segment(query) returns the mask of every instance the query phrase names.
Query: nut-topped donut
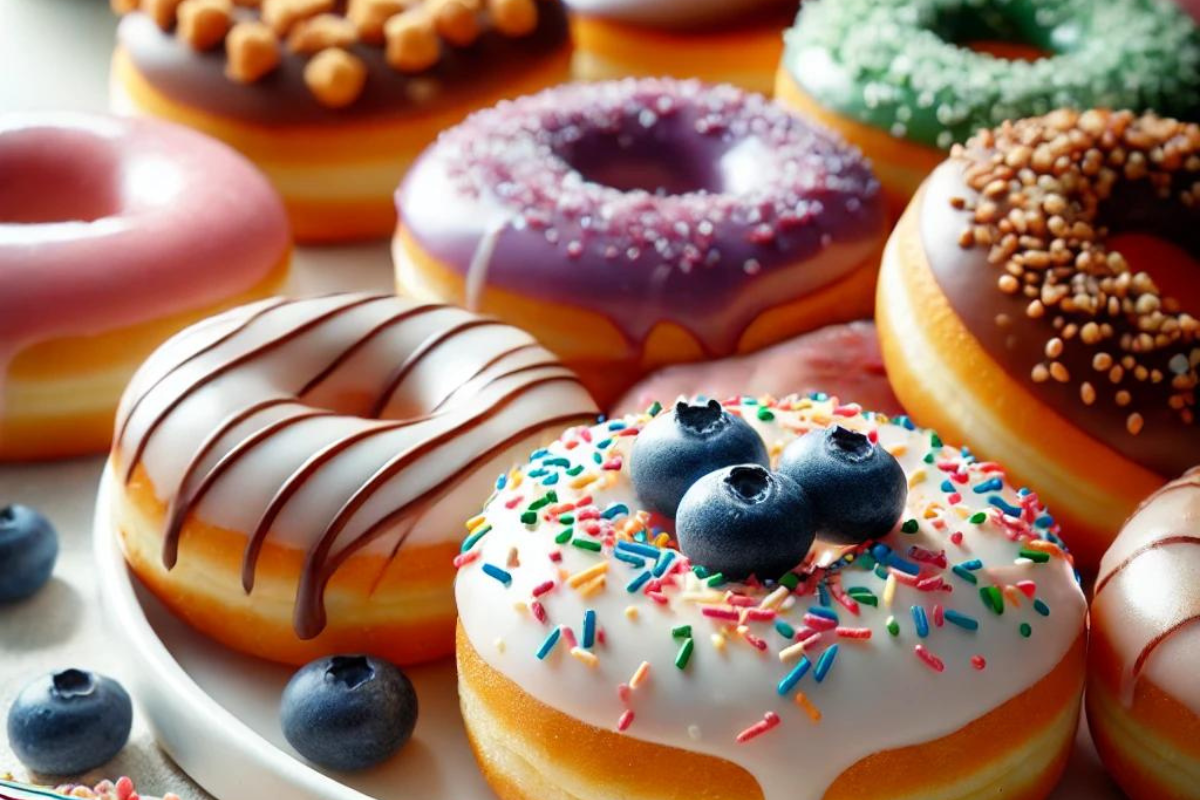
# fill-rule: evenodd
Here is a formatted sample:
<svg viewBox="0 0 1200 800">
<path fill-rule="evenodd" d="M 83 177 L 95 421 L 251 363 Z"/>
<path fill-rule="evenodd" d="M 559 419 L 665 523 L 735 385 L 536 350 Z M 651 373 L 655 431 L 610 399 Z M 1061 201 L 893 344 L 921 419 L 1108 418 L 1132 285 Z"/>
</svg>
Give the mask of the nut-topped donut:
<svg viewBox="0 0 1200 800">
<path fill-rule="evenodd" d="M 1200 30 L 1171 0 L 893 0 L 806 0 L 790 32 L 775 91 L 780 101 L 831 126 L 864 151 L 878 171 L 896 215 L 953 144 L 1004 121 L 1045 114 L 1059 107 L 1133 109 L 1193 119 L 1200 110 Z"/>
<path fill-rule="evenodd" d="M 372 295 L 338 295 L 300 300 L 274 299 L 236 309 L 187 329 L 159 349 L 135 376 L 122 402 L 110 462 L 114 524 L 131 567 L 166 604 L 196 628 L 233 647 L 275 661 L 300 664 L 331 653 L 371 653 L 401 664 L 446 655 L 453 644 L 452 564 L 463 500 L 486 492 L 496 474 L 572 420 L 586 420 L 597 411 L 576 377 L 521 330 L 450 307 Z"/>
<path fill-rule="evenodd" d="M 574 427 L 503 479 L 469 528 L 458 563 L 460 697 L 467 728 L 485 775 L 504 798 L 624 797 L 816 800 L 820 798 L 967 798 L 986 793 L 1036 800 L 1048 795 L 1061 772 L 1076 729 L 1082 684 L 1085 601 L 1051 519 L 1035 493 L 1009 483 L 1001 467 L 944 444 L 935 433 L 831 399 L 793 398 L 680 403 L 586 427 Z"/>
<path fill-rule="evenodd" d="M 1200 577 L 1200 470 L 1199 466 L 1153 494 L 1126 523 L 1101 563 L 1090 614 L 1088 721 L 1105 766 L 1133 800 L 1192 799 L 1200 798 L 1200 685 L 1195 676 L 1200 655 L 1200 604 L 1195 590 Z"/>
<path fill-rule="evenodd" d="M 525 327 L 558 352 L 604 403 L 656 365 L 717 357 L 760 348 L 800 331 L 867 315 L 886 221 L 877 181 L 859 154 L 825 131 L 791 115 L 761 97 L 726 86 L 711 87 L 694 81 L 648 79 L 565 86 L 481 112 L 445 134 L 418 161 L 396 195 L 401 217 L 394 248 L 398 284 L 404 295 L 464 303 Z"/>
<path fill-rule="evenodd" d="M 885 360 L 899 399 L 915 418 L 971 443 L 983 455 L 1003 460 L 1019 476 L 1039 486 L 1061 515 L 1082 566 L 1094 568 L 1118 526 L 1144 496 L 1191 465 L 1200 449 L 1200 426 L 1196 419 L 1197 368 L 1200 363 L 1200 292 L 1195 263 L 1200 171 L 1200 126 L 1126 112 L 1060 111 L 982 132 L 935 171 L 896 229 L 884 259 L 877 312 Z"/>
<path fill-rule="evenodd" d="M 445 128 L 457 123 L 471 110 L 563 81 L 570 71 L 567 16 L 559 0 L 155 0 L 114 0 L 114 9 L 123 13 L 113 65 L 113 104 L 117 110 L 167 118 L 201 129 L 242 151 L 266 172 L 284 196 L 298 240 L 309 242 L 386 236 L 396 224 L 390 197 L 411 160 Z"/>
</svg>

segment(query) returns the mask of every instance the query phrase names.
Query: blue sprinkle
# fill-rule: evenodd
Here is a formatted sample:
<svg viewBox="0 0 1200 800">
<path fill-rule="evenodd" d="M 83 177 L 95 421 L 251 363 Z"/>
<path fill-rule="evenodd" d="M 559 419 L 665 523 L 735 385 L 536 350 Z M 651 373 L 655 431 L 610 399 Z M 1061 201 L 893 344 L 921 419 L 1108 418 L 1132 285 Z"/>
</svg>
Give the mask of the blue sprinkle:
<svg viewBox="0 0 1200 800">
<path fill-rule="evenodd" d="M 833 604 L 829 593 L 824 583 L 820 583 L 817 588 L 818 594 L 818 601 L 822 606 L 829 607 Z"/>
<path fill-rule="evenodd" d="M 560 627 L 555 627 L 546 638 L 538 650 L 536 655 L 539 660 L 544 660 L 553 649 L 559 640 L 561 633 Z"/>
<path fill-rule="evenodd" d="M 1032 491 L 1027 487 L 1022 487 L 1018 489 L 1018 496 L 1025 497 L 1029 495 Z"/>
<path fill-rule="evenodd" d="M 498 477 L 495 483 L 495 488 L 498 490 L 503 490 L 507 483 L 507 474 L 502 472 Z"/>
<path fill-rule="evenodd" d="M 1042 616 L 1046 617 L 1050 615 L 1050 608 L 1045 602 L 1040 599 L 1035 599 L 1033 603 L 1034 609 Z"/>
<path fill-rule="evenodd" d="M 641 568 L 645 566 L 645 559 L 635 555 L 625 552 L 618 548 L 613 552 L 613 556 L 617 559 L 633 565 L 634 567 Z"/>
<path fill-rule="evenodd" d="M 543 448 L 534 451 L 531 455 L 529 459 L 531 462 L 538 459 L 543 457 L 549 454 L 549 449 Z"/>
<path fill-rule="evenodd" d="M 953 565 L 952 570 L 956 575 L 972 584 L 977 584 L 977 577 L 970 571 L 962 565 Z"/>
<path fill-rule="evenodd" d="M 582 636 L 582 647 L 586 649 L 592 648 L 595 643 L 596 621 L 596 611 L 589 609 L 584 612 Z"/>
<path fill-rule="evenodd" d="M 807 656 L 803 656 L 793 669 L 789 671 L 785 677 L 777 684 L 777 693 L 782 696 L 788 694 L 812 667 L 812 663 Z"/>
<path fill-rule="evenodd" d="M 989 504 L 998 508 L 1007 515 L 1016 518 L 1020 518 L 1023 510 L 1006 502 L 1003 498 L 998 495 L 993 495 L 988 498 Z"/>
<path fill-rule="evenodd" d="M 981 569 L 983 566 L 981 559 L 971 559 L 960 564 L 960 566 L 967 570 L 975 571 Z"/>
<path fill-rule="evenodd" d="M 922 606 L 916 605 L 911 606 L 911 612 L 916 628 L 917 633 L 920 638 L 924 638 L 928 636 L 929 630 L 929 625 L 926 611 Z"/>
<path fill-rule="evenodd" d="M 795 628 L 783 620 L 777 619 L 775 622 L 775 628 L 779 633 L 780 635 L 789 640 L 793 639 L 795 635 Z"/>
<path fill-rule="evenodd" d="M 501 568 L 489 563 L 483 563 L 482 568 L 483 572 L 505 585 L 506 587 L 511 585 L 512 581 L 512 577 L 510 573 Z"/>
<path fill-rule="evenodd" d="M 554 485 L 558 483 L 560 477 L 560 473 L 554 473 L 545 478 L 542 482 L 542 486 L 549 486 Z"/>
<path fill-rule="evenodd" d="M 876 564 L 874 568 L 874 572 L 877 577 L 883 580 L 887 580 L 888 574 L 886 567 L 882 564 Z"/>
<path fill-rule="evenodd" d="M 1036 519 L 1034 523 L 1035 526 L 1041 529 L 1046 529 L 1051 528 L 1054 524 L 1054 518 L 1048 514 L 1043 514 Z"/>
<path fill-rule="evenodd" d="M 886 562 L 889 566 L 907 574 L 915 576 L 919 575 L 920 571 L 919 565 L 902 558 L 897 554 L 893 552 L 888 555 Z"/>
<path fill-rule="evenodd" d="M 1003 482 L 999 477 L 994 477 L 975 486 L 972 490 L 977 494 L 984 494 L 1001 490 L 1003 487 Z"/>
<path fill-rule="evenodd" d="M 954 610 L 946 610 L 944 614 L 945 620 L 953 624 L 966 630 L 973 631 L 977 630 L 979 626 L 978 621 L 974 618 Z"/>
<path fill-rule="evenodd" d="M 631 541 L 621 540 L 616 544 L 616 549 L 623 550 L 640 555 L 657 559 L 661 550 L 651 545 Z"/>
<path fill-rule="evenodd" d="M 831 669 L 836 658 L 839 646 L 835 643 L 822 653 L 816 665 L 814 672 L 814 678 L 818 683 L 822 682 Z"/>
<path fill-rule="evenodd" d="M 873 546 L 871 552 L 876 561 L 881 562 L 886 562 L 888 556 L 891 552 L 891 548 L 884 544 L 880 543 Z"/>
<path fill-rule="evenodd" d="M 592 457 L 593 461 L 597 464 L 603 464 L 603 458 L 598 450 L 597 452 L 593 452 Z"/>
<path fill-rule="evenodd" d="M 954 493 L 955 489 L 953 485 L 950 480 L 944 480 L 941 485 L 941 490 L 946 493 Z"/>
<path fill-rule="evenodd" d="M 675 551 L 671 550 L 662 550 L 653 569 L 653 573 L 654 577 L 662 577 L 670 566 L 675 557 Z"/>
<path fill-rule="evenodd" d="M 616 431 L 623 430 L 629 426 L 624 421 L 620 420 L 615 420 L 609 423 L 608 428 L 611 431 Z"/>
<path fill-rule="evenodd" d="M 603 518 L 611 520 L 620 515 L 628 515 L 629 511 L 628 506 L 622 503 L 615 503 L 607 508 L 601 515 Z"/>
<path fill-rule="evenodd" d="M 538 468 L 538 469 L 527 471 L 527 477 L 532 478 L 539 478 L 545 476 L 550 473 L 546 469 Z"/>
<path fill-rule="evenodd" d="M 613 440 L 610 438 L 608 438 L 603 440 L 596 445 L 596 450 L 605 450 L 611 445 Z"/>
<path fill-rule="evenodd" d="M 627 592 L 631 593 L 635 593 L 641 589 L 651 578 L 651 573 L 648 571 L 644 571 L 631 581 L 626 588 Z"/>
<path fill-rule="evenodd" d="M 835 622 L 840 622 L 838 615 L 833 611 L 827 608 L 819 606 L 814 606 L 809 608 L 809 613 Z"/>
<path fill-rule="evenodd" d="M 569 459 L 562 457 L 554 457 L 552 458 L 548 458 L 543 461 L 543 467 L 570 467 L 571 463 Z"/>
</svg>

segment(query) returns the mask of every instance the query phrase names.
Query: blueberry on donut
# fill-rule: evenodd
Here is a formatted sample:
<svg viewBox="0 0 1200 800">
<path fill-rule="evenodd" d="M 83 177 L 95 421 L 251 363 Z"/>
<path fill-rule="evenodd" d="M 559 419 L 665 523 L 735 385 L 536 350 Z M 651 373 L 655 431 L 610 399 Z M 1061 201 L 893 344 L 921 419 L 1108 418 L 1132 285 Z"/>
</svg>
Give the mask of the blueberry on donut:
<svg viewBox="0 0 1200 800">
<path fill-rule="evenodd" d="M 394 248 L 399 289 L 410 296 L 462 303 L 522 326 L 553 347 L 580 375 L 603 403 L 657 365 L 705 359 L 756 349 L 807 329 L 868 314 L 885 218 L 878 183 L 861 155 L 824 130 L 790 114 L 761 97 L 726 86 L 711 87 L 697 82 L 652 79 L 565 86 L 481 112 L 447 133 L 421 157 L 396 195 L 401 217 Z"/>
<path fill-rule="evenodd" d="M 1200 108 L 1200 35 L 1192 19 L 1167 0 L 884 0 L 807 0 L 788 34 L 785 55 L 777 79 L 777 96 L 787 106 L 802 110 L 840 131 L 872 159 L 897 214 L 951 145 L 964 140 L 978 129 L 1063 108 L 1127 108 L 1189 118 Z"/>
</svg>

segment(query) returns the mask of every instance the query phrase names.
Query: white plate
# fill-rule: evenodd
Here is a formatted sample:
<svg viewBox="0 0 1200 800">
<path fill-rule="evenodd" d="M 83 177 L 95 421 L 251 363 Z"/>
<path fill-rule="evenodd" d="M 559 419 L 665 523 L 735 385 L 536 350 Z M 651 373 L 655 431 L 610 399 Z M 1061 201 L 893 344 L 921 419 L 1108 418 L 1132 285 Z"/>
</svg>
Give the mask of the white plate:
<svg viewBox="0 0 1200 800">
<path fill-rule="evenodd" d="M 111 629 L 133 655 L 133 692 L 163 748 L 193 779 L 220 800 L 243 800 L 248 797 L 287 798 L 291 800 L 434 800 L 481 800 L 494 797 L 480 776 L 466 740 L 458 708 L 453 662 L 407 670 L 419 694 L 420 716 L 413 739 L 395 759 L 377 769 L 352 775 L 325 773 L 305 763 L 285 741 L 278 725 L 278 702 L 291 670 L 237 654 L 212 642 L 179 621 L 129 573 L 110 525 L 105 474 L 97 504 L 94 537 L 96 564 L 107 579 L 98 583 Z M 1051 800 L 1118 800 L 1121 796 L 1104 774 L 1085 729 L 1082 725 L 1068 775 Z"/>
</svg>

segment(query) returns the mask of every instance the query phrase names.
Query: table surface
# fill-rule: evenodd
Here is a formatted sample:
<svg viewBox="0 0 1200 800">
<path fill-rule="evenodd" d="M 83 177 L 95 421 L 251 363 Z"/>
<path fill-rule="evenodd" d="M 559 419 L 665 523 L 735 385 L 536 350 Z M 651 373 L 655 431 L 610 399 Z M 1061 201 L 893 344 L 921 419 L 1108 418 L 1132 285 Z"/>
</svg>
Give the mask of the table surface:
<svg viewBox="0 0 1200 800">
<path fill-rule="evenodd" d="M 0 608 L 0 718 L 24 684 L 38 674 L 69 667 L 87 668 L 120 679 L 127 674 L 126 662 L 137 655 L 115 651 L 106 632 L 99 608 L 92 561 L 90 540 L 92 511 L 103 459 L 91 458 L 31 466 L 0 466 L 0 504 L 23 503 L 45 511 L 60 531 L 62 550 L 53 581 L 30 602 Z M 105 0 L 0 0 L 0 111 L 31 110 L 106 110 L 108 69 L 115 23 Z M 386 242 L 371 245 L 297 250 L 290 291 L 309 292 L 337 289 L 391 289 L 391 266 Z M 171 790 L 185 800 L 208 798 L 161 753 L 141 719 L 137 719 L 131 743 L 116 760 L 88 779 L 131 775 L 142 792 L 157 795 Z M 0 771 L 27 777 L 13 755 L 0 724 Z"/>
</svg>

